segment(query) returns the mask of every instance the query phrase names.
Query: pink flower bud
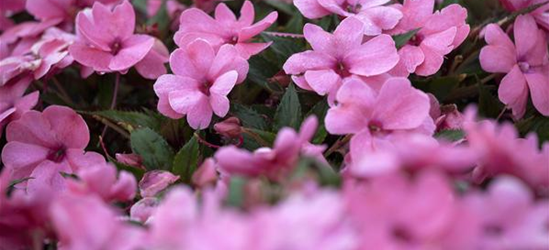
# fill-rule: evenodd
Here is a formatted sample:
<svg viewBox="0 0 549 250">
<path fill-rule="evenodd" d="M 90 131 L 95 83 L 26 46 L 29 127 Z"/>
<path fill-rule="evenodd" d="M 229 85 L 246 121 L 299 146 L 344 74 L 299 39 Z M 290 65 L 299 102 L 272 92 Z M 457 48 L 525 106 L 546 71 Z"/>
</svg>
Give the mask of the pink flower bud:
<svg viewBox="0 0 549 250">
<path fill-rule="evenodd" d="M 135 167 L 143 169 L 145 169 L 145 168 L 142 164 L 143 160 L 140 155 L 134 154 L 118 154 L 118 152 L 115 156 L 117 161 L 121 163 L 126 165 Z"/>
<path fill-rule="evenodd" d="M 145 174 L 139 183 L 140 193 L 142 197 L 151 197 L 155 195 L 169 186 L 179 179 L 179 176 L 174 175 L 168 171 L 158 170 L 154 170 L 146 173 Z"/>
<path fill-rule="evenodd" d="M 237 117 L 231 117 L 227 119 L 214 125 L 214 130 L 219 134 L 230 138 L 234 138 L 239 137 L 242 131 L 240 121 Z"/>
</svg>

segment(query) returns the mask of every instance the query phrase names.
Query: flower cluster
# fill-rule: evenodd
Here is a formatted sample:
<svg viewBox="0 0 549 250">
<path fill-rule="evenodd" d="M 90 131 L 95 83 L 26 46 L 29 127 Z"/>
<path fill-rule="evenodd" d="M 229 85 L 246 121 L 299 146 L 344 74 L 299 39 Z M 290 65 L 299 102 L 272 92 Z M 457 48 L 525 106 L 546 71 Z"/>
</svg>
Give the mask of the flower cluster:
<svg viewBox="0 0 549 250">
<path fill-rule="evenodd" d="M 500 0 L 497 7 L 494 2 L 415 0 L 350 0 L 240 1 L 196 0 L 184 4 L 178 0 L 8 0 L 0 8 L 0 249 L 130 250 L 151 249 L 318 250 L 415 249 L 486 250 L 549 249 L 549 0 Z"/>
</svg>

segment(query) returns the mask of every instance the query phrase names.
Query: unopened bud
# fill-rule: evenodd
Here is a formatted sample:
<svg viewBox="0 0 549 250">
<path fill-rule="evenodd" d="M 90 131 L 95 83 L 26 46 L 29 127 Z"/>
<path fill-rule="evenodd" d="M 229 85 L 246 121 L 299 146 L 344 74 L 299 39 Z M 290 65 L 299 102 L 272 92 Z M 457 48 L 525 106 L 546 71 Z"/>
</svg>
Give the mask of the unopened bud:
<svg viewBox="0 0 549 250">
<path fill-rule="evenodd" d="M 242 131 L 242 130 L 239 119 L 235 117 L 231 117 L 227 119 L 214 125 L 214 130 L 219 134 L 223 136 L 231 138 L 235 138 L 239 137 Z"/>
</svg>

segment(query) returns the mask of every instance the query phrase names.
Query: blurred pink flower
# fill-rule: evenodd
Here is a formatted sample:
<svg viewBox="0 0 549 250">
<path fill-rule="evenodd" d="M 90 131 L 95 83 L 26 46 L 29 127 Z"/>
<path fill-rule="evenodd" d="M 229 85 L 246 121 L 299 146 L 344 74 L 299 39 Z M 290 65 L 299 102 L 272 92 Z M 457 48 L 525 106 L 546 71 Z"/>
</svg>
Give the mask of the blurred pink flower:
<svg viewBox="0 0 549 250">
<path fill-rule="evenodd" d="M 163 64 L 167 61 L 167 50 L 162 43 L 147 35 L 134 34 L 135 22 L 135 13 L 133 7 L 127 0 L 112 9 L 100 3 L 95 3 L 92 9 L 87 9 L 79 13 L 76 19 L 76 23 L 78 38 L 76 42 L 70 46 L 69 50 L 72 57 L 78 62 L 85 66 L 90 67 L 99 72 L 119 72 L 124 73 L 135 65 L 140 74 L 145 77 L 153 79 L 166 72 L 166 70 Z M 140 63 L 144 65 L 139 66 Z"/>
<path fill-rule="evenodd" d="M 146 197 L 133 204 L 130 210 L 130 218 L 133 220 L 138 221 L 143 223 L 147 223 L 149 219 L 155 213 L 156 209 L 160 202 L 160 199 L 156 197 Z"/>
<path fill-rule="evenodd" d="M 192 183 L 198 187 L 200 188 L 204 188 L 205 187 L 209 184 L 215 184 L 218 179 L 218 173 L 217 173 L 215 160 L 213 158 L 209 158 L 205 160 L 204 161 L 197 170 L 193 173 L 192 178 Z"/>
<path fill-rule="evenodd" d="M 403 16 L 401 12 L 398 9 L 391 6 L 383 6 L 391 1 L 389 0 L 345 0 L 341 1 L 331 0 L 295 0 L 294 4 L 304 16 L 310 19 L 320 18 L 332 14 L 336 14 L 343 17 L 348 17 L 352 16 L 363 22 L 364 35 L 373 36 L 381 34 L 383 30 L 388 30 L 395 27 Z"/>
<path fill-rule="evenodd" d="M 24 95 L 26 91 L 32 80 L 31 76 L 27 76 L 17 81 L 6 85 L 0 86 L 0 138 L 2 137 L 3 131 L 4 126 L 10 122 L 18 119 L 26 112 L 30 110 L 37 104 L 39 96 L 39 92 L 35 91 L 26 95 Z"/>
<path fill-rule="evenodd" d="M 306 154 L 305 149 L 310 146 L 309 142 L 313 137 L 316 131 L 318 124 L 316 117 L 312 116 L 304 121 L 298 134 L 292 128 L 284 128 L 280 130 L 274 143 L 273 148 L 260 148 L 251 152 L 232 146 L 223 147 L 216 152 L 214 156 L 218 164 L 219 170 L 223 175 L 231 175 L 236 174 L 250 176 L 264 175 L 275 180 L 281 178 L 295 167 L 298 157 L 302 154 Z M 314 154 L 309 156 L 317 158 L 318 156 L 320 161 L 325 161 L 322 155 Z"/>
<path fill-rule="evenodd" d="M 393 68 L 399 60 L 393 39 L 387 35 L 379 35 L 363 44 L 363 23 L 354 17 L 349 17 L 341 22 L 332 34 L 323 31 L 321 27 L 311 24 L 306 24 L 304 28 L 304 36 L 311 45 L 313 50 L 309 50 L 292 55 L 285 63 L 283 68 L 286 73 L 291 75 L 294 82 L 303 89 L 315 91 L 319 95 L 328 95 L 330 103 L 332 103 L 343 79 L 355 76 L 369 77 L 384 74 Z"/>
<path fill-rule="evenodd" d="M 174 40 L 179 47 L 184 48 L 197 39 L 203 39 L 210 43 L 215 51 L 225 44 L 233 44 L 241 56 L 246 59 L 254 55 L 259 53 L 268 47 L 271 43 L 252 43 L 250 40 L 273 24 L 276 20 L 278 16 L 277 12 L 272 12 L 259 22 L 253 24 L 255 14 L 253 4 L 249 1 L 245 1 L 242 7 L 239 19 L 237 19 L 231 10 L 223 3 L 218 4 L 215 11 L 215 19 L 211 17 L 200 9 L 194 8 L 186 10 L 181 14 L 179 31 L 174 35 Z"/>
<path fill-rule="evenodd" d="M 155 94 L 159 97 L 158 110 L 163 114 L 176 120 L 186 115 L 189 125 L 195 129 L 203 129 L 209 126 L 213 113 L 220 117 L 224 117 L 228 113 L 230 105 L 227 96 L 236 84 L 242 83 L 247 75 L 249 66 L 246 60 L 239 56 L 237 50 L 232 45 L 223 45 L 217 53 L 209 43 L 202 39 L 198 39 L 184 47 L 173 52 L 170 58 L 170 65 L 175 75 L 170 74 L 161 76 L 154 85 Z"/>
<path fill-rule="evenodd" d="M 507 10 L 511 12 L 515 12 L 535 5 L 542 4 L 538 8 L 531 12 L 530 13 L 535 19 L 539 26 L 549 32 L 549 5 L 546 0 L 499 0 Z"/>
<path fill-rule="evenodd" d="M 178 180 L 179 180 L 179 176 L 174 175 L 170 172 L 162 170 L 153 170 L 145 173 L 139 183 L 139 187 L 140 193 L 142 197 L 152 197 L 156 195 Z"/>
<path fill-rule="evenodd" d="M 431 106 L 430 111 L 430 115 L 433 119 L 437 127 L 436 131 L 449 130 L 456 130 L 461 129 L 464 121 L 464 117 L 463 116 L 455 104 L 450 104 L 441 106 L 435 96 L 429 93 L 428 94 L 430 101 Z"/>
<path fill-rule="evenodd" d="M 468 35 L 470 28 L 466 23 L 467 13 L 466 9 L 457 4 L 452 4 L 434 13 L 434 0 L 405 0 L 403 5 L 400 8 L 404 15 L 400 22 L 394 29 L 389 32 L 392 34 L 400 34 L 417 29 L 420 29 L 409 41 L 406 45 L 399 49 L 400 61 L 395 70 L 400 73 L 398 75 L 406 76 L 410 73 L 414 73 L 421 76 L 427 76 L 435 74 L 441 67 L 444 60 L 444 56 L 448 54 L 462 43 Z"/>
<path fill-rule="evenodd" d="M 545 116 L 549 116 L 549 72 L 549 56 L 547 48 L 547 42 L 542 31 L 538 29 L 534 19 L 529 15 L 521 15 L 515 20 L 514 29 L 515 45 L 499 26 L 493 24 L 487 25 L 485 38 L 488 45 L 482 48 L 479 58 L 482 68 L 488 72 L 497 73 L 506 73 L 499 86 L 499 99 L 513 110 L 513 115 L 517 118 L 521 118 L 525 112 L 529 93 L 535 108 Z"/>
<path fill-rule="evenodd" d="M 2 3 L 0 3 L 0 31 L 4 31 L 14 25 L 14 23 L 10 18 L 11 16 L 20 12 L 24 10 L 25 8 L 25 1 L 27 0 L 11 0 L 9 1 L 2 1 Z"/>
<path fill-rule="evenodd" d="M 119 215 L 114 211 L 98 197 L 93 195 L 77 195 L 67 194 L 56 199 L 49 210 L 53 226 L 59 238 L 59 245 L 61 249 L 79 250 L 90 249 L 115 250 L 130 250 L 140 248 L 143 244 L 145 232 L 138 227 L 126 223 L 116 218 Z"/>
<path fill-rule="evenodd" d="M 84 119 L 70 108 L 59 106 L 50 106 L 42 112 L 34 111 L 28 111 L 19 119 L 10 123 L 7 127 L 6 132 L 7 143 L 2 150 L 2 161 L 12 180 L 28 177 L 33 177 L 25 184 L 29 193 L 36 192 L 43 183 L 47 183 L 57 191 L 66 189 L 66 182 L 61 173 L 74 174 L 81 168 L 104 163 L 105 159 L 97 153 L 83 151 L 89 141 L 89 131 Z"/>
</svg>

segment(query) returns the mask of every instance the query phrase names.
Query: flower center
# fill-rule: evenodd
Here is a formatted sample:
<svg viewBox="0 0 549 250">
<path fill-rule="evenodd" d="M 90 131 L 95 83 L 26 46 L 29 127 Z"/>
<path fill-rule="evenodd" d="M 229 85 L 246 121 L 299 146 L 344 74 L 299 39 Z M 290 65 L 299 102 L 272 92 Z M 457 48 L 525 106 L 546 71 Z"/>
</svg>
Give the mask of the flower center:
<svg viewBox="0 0 549 250">
<path fill-rule="evenodd" d="M 530 65 L 526 62 L 519 62 L 518 65 L 521 71 L 524 73 L 528 72 L 530 69 Z"/>
<path fill-rule="evenodd" d="M 117 55 L 121 49 L 122 46 L 120 41 L 118 39 L 116 40 L 111 44 L 110 49 L 111 47 L 111 52 L 113 55 Z"/>
<path fill-rule="evenodd" d="M 209 96 L 210 96 L 210 89 L 212 85 L 213 84 L 209 81 L 205 81 L 202 85 L 199 86 L 199 91 L 203 93 L 204 95 Z"/>
<path fill-rule="evenodd" d="M 412 234 L 402 226 L 395 226 L 392 231 L 392 234 L 395 239 L 401 242 L 411 243 L 414 241 L 413 238 Z"/>
<path fill-rule="evenodd" d="M 383 131 L 382 124 L 380 122 L 376 121 L 371 121 L 368 126 L 368 128 L 371 134 L 377 134 L 382 132 Z"/>
<path fill-rule="evenodd" d="M 360 12 L 362 7 L 361 4 L 357 4 L 355 5 L 348 5 L 346 8 L 347 12 L 353 13 L 356 14 Z"/>
<path fill-rule="evenodd" d="M 351 76 L 351 74 L 346 68 L 345 64 L 341 61 L 340 60 L 336 66 L 336 72 L 343 78 Z"/>
<path fill-rule="evenodd" d="M 424 39 L 423 35 L 417 34 L 415 34 L 408 42 L 408 44 L 416 46 L 419 46 L 423 40 Z"/>
<path fill-rule="evenodd" d="M 50 150 L 50 154 L 47 157 L 47 159 L 56 163 L 62 162 L 66 154 L 66 148 L 63 146 L 58 147 L 58 148 L 51 151 Z"/>
</svg>

